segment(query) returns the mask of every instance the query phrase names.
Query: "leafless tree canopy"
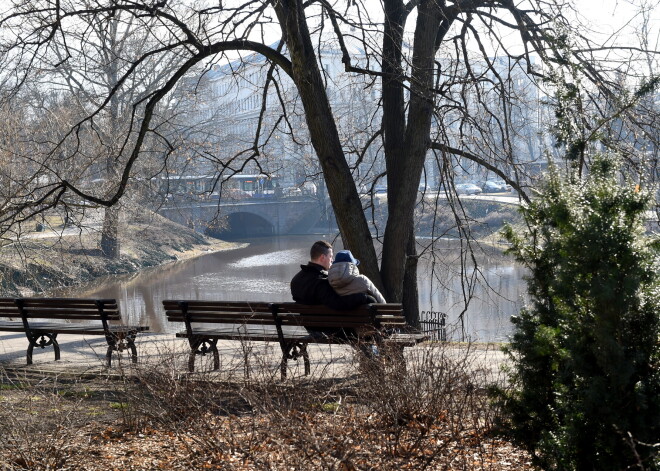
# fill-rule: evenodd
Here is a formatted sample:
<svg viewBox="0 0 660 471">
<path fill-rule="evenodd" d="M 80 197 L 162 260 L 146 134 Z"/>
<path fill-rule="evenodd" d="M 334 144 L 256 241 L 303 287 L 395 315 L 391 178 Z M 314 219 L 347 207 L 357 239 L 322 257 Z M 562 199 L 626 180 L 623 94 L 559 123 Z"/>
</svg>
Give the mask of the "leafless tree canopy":
<svg viewBox="0 0 660 471">
<path fill-rule="evenodd" d="M 591 151 L 603 148 L 621 149 L 641 181 L 657 174 L 657 105 L 654 92 L 658 51 L 652 35 L 652 10 L 643 4 L 638 8 L 636 38 L 602 37 L 581 22 L 571 3 L 558 0 L 410 0 L 356 1 L 348 2 L 281 0 L 262 2 L 202 1 L 62 0 L 12 1 L 3 3 L 0 24 L 2 114 L 6 124 L 2 142 L 2 227 L 6 231 L 12 224 L 52 207 L 81 200 L 104 206 L 115 206 L 127 192 L 133 177 L 149 178 L 167 167 L 183 143 L 189 146 L 202 134 L 181 131 L 181 86 L 193 95 L 201 73 L 215 64 L 234 63 L 255 53 L 264 59 L 265 72 L 259 80 L 261 109 L 246 147 L 229 161 L 197 146 L 190 155 L 205 155 L 221 170 L 240 171 L 248 162 L 258 166 L 265 158 L 274 127 L 261 118 L 275 108 L 277 129 L 293 136 L 293 143 L 309 139 L 315 152 L 316 172 L 322 172 L 345 245 L 359 255 L 363 270 L 393 301 L 402 300 L 416 313 L 414 278 L 416 267 L 413 214 L 426 159 L 434 154 L 445 191 L 452 193 L 454 174 L 469 165 L 500 177 L 517 189 L 522 199 L 529 199 L 529 155 L 538 160 L 558 143 L 576 165 L 587 168 Z M 374 167 L 369 179 L 387 178 L 388 210 L 380 268 L 356 182 L 364 177 L 362 164 L 370 151 L 385 157 L 382 172 Z M 351 89 L 366 97 L 364 119 L 347 132 L 342 121 L 345 115 L 332 107 L 329 95 L 336 92 L 323 51 L 339 51 L 346 76 L 363 84 Z M 547 134 L 555 117 L 547 106 L 561 97 L 553 136 Z M 267 107 L 268 89 L 274 90 L 279 102 Z M 545 134 L 530 139 L 530 126 Z"/>
</svg>

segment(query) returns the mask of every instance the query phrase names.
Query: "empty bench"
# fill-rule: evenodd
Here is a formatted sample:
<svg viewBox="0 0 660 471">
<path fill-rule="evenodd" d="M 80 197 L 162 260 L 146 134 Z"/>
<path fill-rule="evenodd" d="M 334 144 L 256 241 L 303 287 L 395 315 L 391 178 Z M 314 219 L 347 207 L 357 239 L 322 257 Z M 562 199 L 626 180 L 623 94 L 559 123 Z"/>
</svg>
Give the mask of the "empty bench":
<svg viewBox="0 0 660 471">
<path fill-rule="evenodd" d="M 135 344 L 137 332 L 149 330 L 147 326 L 129 326 L 120 324 L 121 316 L 117 302 L 113 299 L 36 298 L 35 298 L 0 298 L 0 331 L 17 332 L 24 332 L 28 340 L 27 357 L 27 364 L 31 365 L 34 347 L 44 348 L 53 346 L 56 361 L 60 359 L 60 348 L 57 339 L 57 334 L 98 335 L 105 336 L 108 346 L 106 356 L 108 366 L 111 366 L 112 353 L 130 349 L 132 362 L 137 363 L 137 350 Z"/>
<path fill-rule="evenodd" d="M 406 325 L 401 304 L 394 303 L 365 305 L 353 310 L 340 311 L 317 305 L 313 306 L 294 303 L 234 302 L 190 300 L 164 300 L 163 304 L 168 322 L 184 323 L 185 329 L 176 333 L 177 337 L 188 339 L 190 347 L 188 370 L 194 372 L 195 358 L 201 355 L 213 354 L 213 369 L 219 369 L 218 340 L 278 342 L 282 353 L 280 365 L 281 375 L 285 379 L 288 361 L 303 358 L 306 376 L 311 372 L 307 345 L 311 343 L 336 344 L 374 344 L 382 352 L 402 361 L 404 347 L 409 347 L 428 339 L 427 335 L 413 332 L 405 333 Z"/>
</svg>

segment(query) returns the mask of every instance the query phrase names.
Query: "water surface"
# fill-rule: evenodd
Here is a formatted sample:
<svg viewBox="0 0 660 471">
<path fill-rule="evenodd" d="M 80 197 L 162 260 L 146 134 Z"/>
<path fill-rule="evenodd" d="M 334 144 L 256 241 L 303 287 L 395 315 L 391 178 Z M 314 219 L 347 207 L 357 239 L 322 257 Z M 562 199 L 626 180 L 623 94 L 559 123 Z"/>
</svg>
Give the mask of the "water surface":
<svg viewBox="0 0 660 471">
<path fill-rule="evenodd" d="M 166 323 L 161 301 L 165 299 L 197 299 L 243 301 L 291 301 L 289 281 L 309 258 L 309 248 L 314 241 L 324 237 L 317 235 L 252 239 L 244 248 L 214 253 L 142 271 L 137 274 L 102 278 L 89 285 L 58 292 L 59 296 L 101 297 L 116 298 L 120 303 L 122 312 L 129 322 L 149 325 L 154 332 L 173 332 L 180 327 Z M 520 297 L 524 292 L 523 269 L 510 260 L 494 252 L 488 253 L 478 252 L 479 270 L 461 263 L 461 252 L 457 241 L 447 241 L 436 246 L 435 259 L 422 256 L 418 271 L 420 309 L 423 318 L 446 313 L 450 338 L 458 339 L 467 334 L 471 340 L 486 341 L 505 340 L 510 331 L 509 317 L 519 310 L 521 305 Z M 335 251 L 342 249 L 341 243 L 328 239 L 335 247 Z M 474 280 L 472 284 L 461 283 L 461 277 Z M 466 310 L 465 301 L 469 297 L 470 301 Z"/>
</svg>

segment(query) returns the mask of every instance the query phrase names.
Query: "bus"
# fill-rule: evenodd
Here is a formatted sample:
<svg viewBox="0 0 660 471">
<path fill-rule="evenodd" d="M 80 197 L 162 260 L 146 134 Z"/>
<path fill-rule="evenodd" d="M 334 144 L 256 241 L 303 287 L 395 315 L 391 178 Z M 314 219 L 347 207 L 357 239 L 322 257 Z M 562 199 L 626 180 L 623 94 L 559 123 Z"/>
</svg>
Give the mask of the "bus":
<svg viewBox="0 0 660 471">
<path fill-rule="evenodd" d="M 225 188 L 229 190 L 237 190 L 244 192 L 252 197 L 271 197 L 275 196 L 276 190 L 279 186 L 279 177 L 271 175 L 259 174 L 247 175 L 237 174 L 232 176 L 228 180 L 223 183 L 223 192 Z"/>
<path fill-rule="evenodd" d="M 159 192 L 165 195 L 167 200 L 198 200 L 219 199 L 222 188 L 222 198 L 229 199 L 266 198 L 274 197 L 280 184 L 279 177 L 274 175 L 258 174 L 236 174 L 226 178 L 213 175 L 172 175 L 158 179 Z"/>
</svg>

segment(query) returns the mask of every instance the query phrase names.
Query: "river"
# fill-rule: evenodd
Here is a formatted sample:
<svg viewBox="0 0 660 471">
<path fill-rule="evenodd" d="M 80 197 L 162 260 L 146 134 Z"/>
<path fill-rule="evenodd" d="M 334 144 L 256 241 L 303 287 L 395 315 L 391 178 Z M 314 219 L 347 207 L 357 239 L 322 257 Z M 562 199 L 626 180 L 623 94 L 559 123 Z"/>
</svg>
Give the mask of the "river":
<svg viewBox="0 0 660 471">
<path fill-rule="evenodd" d="M 161 301 L 165 299 L 187 299 L 277 301 L 290 301 L 289 280 L 309 258 L 309 248 L 314 241 L 324 237 L 317 235 L 252 239 L 244 248 L 214 253 L 142 271 L 132 275 L 105 277 L 85 286 L 57 292 L 58 296 L 99 297 L 115 298 L 119 300 L 124 317 L 131 323 L 148 324 L 153 332 L 173 332 L 177 326 L 168 325 L 165 320 Z M 520 309 L 525 289 L 524 270 L 510 259 L 493 250 L 478 251 L 479 270 L 467 267 L 461 268 L 459 241 L 442 241 L 436 248 L 435 263 L 427 257 L 421 257 L 418 273 L 420 309 L 423 320 L 441 313 L 446 314 L 448 338 L 481 341 L 505 341 L 511 330 L 509 318 Z M 460 283 L 461 274 L 478 281 L 471 286 Z M 464 300 L 468 297 L 472 298 L 466 310 Z M 333 242 L 336 251 L 341 249 L 341 243 Z"/>
</svg>

